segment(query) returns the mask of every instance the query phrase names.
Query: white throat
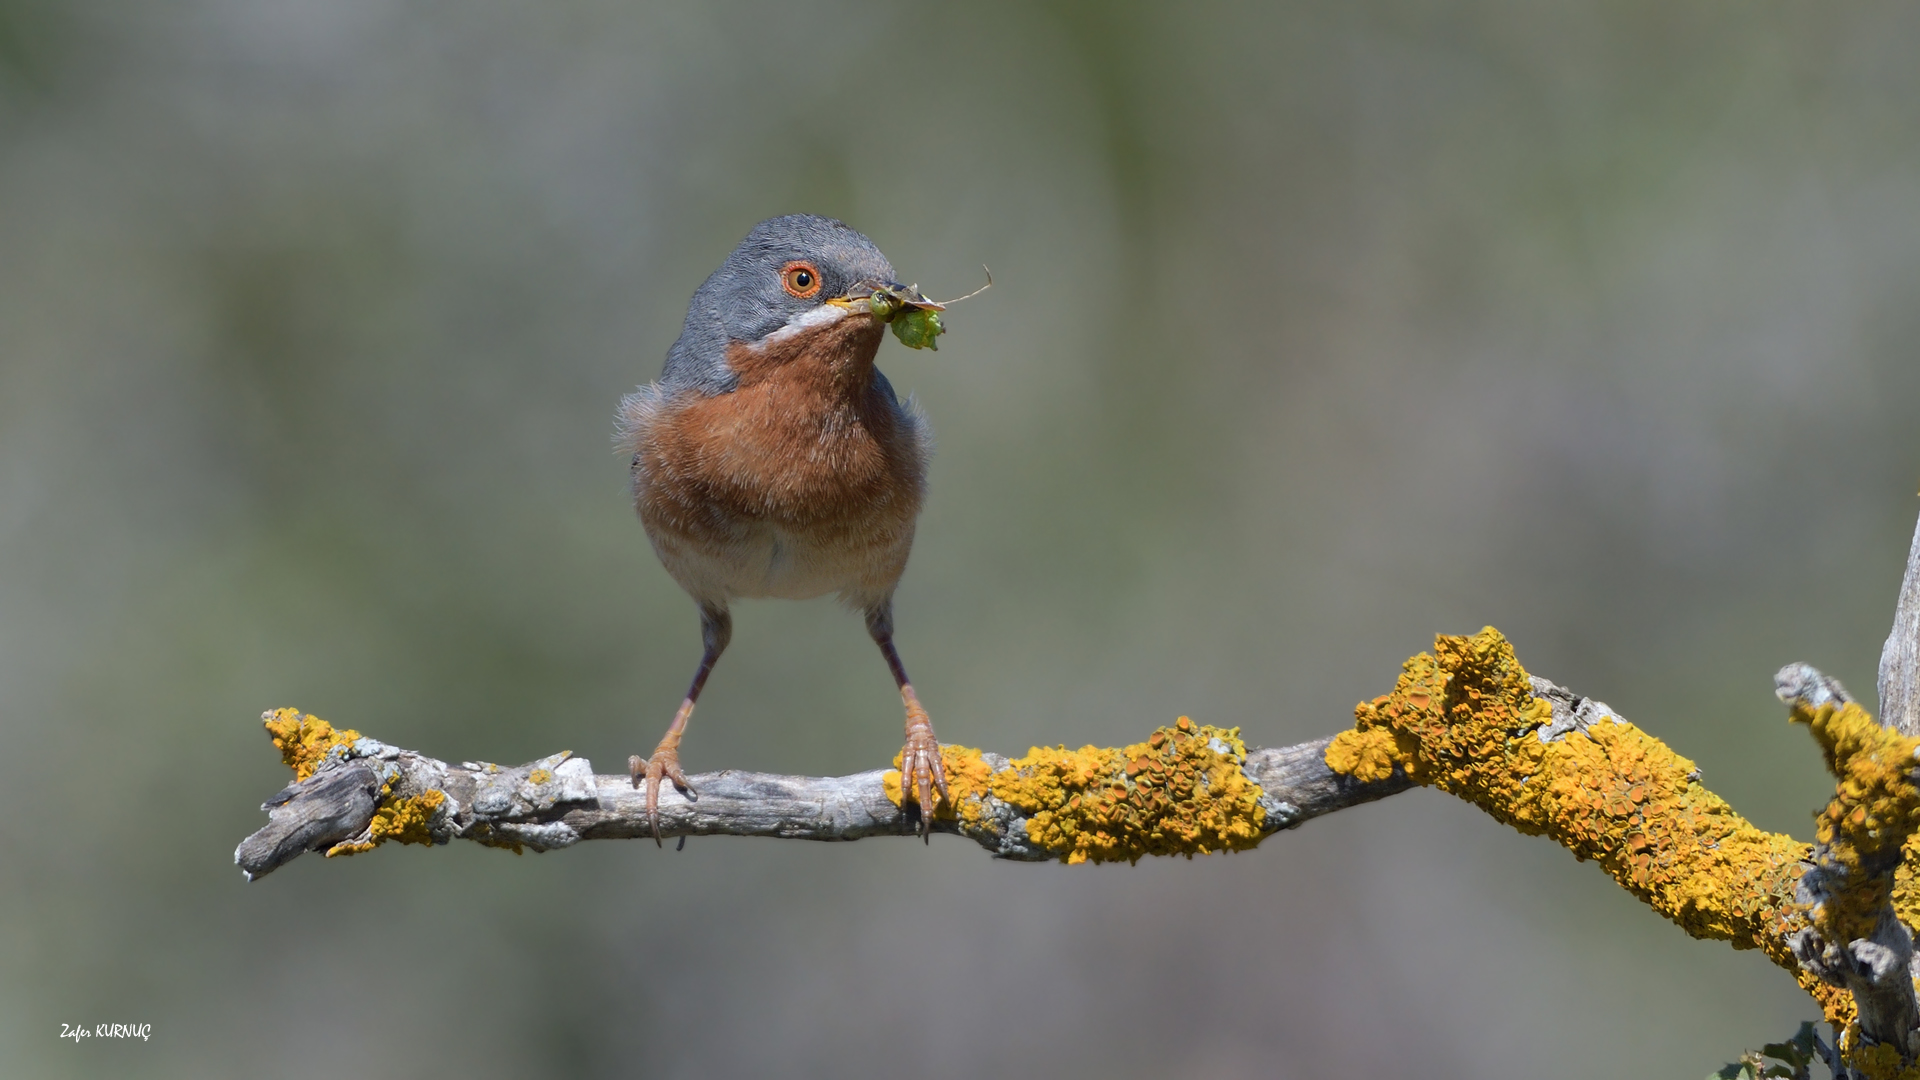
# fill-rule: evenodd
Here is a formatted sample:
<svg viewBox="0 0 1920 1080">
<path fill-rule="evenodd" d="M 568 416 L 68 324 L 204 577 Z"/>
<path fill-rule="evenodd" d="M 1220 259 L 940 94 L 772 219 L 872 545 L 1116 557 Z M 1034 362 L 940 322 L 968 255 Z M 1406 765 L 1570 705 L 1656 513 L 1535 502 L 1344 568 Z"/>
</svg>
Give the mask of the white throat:
<svg viewBox="0 0 1920 1080">
<path fill-rule="evenodd" d="M 836 323 L 854 312 L 850 308 L 828 303 L 812 308 L 797 315 L 782 327 L 769 334 L 763 341 L 768 345 L 773 345 L 804 332 Z"/>
</svg>

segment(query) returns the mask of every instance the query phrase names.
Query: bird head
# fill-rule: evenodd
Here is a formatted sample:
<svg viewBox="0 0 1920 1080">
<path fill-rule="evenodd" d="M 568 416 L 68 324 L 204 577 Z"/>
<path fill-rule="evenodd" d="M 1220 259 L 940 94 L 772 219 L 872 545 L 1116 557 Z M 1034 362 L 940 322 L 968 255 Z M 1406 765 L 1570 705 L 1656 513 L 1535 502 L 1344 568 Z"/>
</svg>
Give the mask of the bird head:
<svg viewBox="0 0 1920 1080">
<path fill-rule="evenodd" d="M 731 390 L 738 378 L 727 360 L 730 348 L 763 348 L 773 342 L 822 333 L 854 317 L 873 329 L 917 312 L 933 313 L 941 308 L 912 288 L 896 283 L 891 263 L 867 237 L 838 220 L 810 215 L 786 215 L 758 223 L 694 294 L 681 335 L 670 351 L 663 380 L 715 392 Z M 872 348 L 878 348 L 878 334 L 872 335 Z"/>
</svg>

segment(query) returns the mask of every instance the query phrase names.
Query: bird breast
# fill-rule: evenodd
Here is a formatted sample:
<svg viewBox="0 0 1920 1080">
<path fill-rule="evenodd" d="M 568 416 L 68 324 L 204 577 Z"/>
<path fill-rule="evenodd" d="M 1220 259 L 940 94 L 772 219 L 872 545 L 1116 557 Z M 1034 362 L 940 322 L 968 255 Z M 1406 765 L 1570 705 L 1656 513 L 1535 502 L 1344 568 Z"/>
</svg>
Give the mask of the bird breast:
<svg viewBox="0 0 1920 1080">
<path fill-rule="evenodd" d="M 927 452 L 924 423 L 910 407 L 902 407 L 874 376 L 873 361 L 883 330 L 869 317 L 851 315 L 834 322 L 729 350 L 728 362 L 738 378 L 736 389 L 718 394 L 652 385 L 623 401 L 623 431 L 632 454 L 635 507 L 657 552 L 674 578 L 700 601 L 760 596 L 803 598 L 837 591 L 855 605 L 884 600 L 903 572 L 923 494 Z"/>
</svg>

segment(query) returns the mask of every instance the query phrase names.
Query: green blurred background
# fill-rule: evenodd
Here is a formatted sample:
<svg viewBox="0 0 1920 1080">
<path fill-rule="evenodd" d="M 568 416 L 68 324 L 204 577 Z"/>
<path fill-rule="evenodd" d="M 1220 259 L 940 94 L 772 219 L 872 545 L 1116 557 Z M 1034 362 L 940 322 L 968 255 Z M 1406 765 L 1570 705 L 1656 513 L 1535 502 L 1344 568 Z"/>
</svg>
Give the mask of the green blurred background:
<svg viewBox="0 0 1920 1080">
<path fill-rule="evenodd" d="M 1608 702 L 1700 763 L 1709 784 L 1762 826 L 1806 835 L 1830 782 L 1770 692 L 1777 666 L 1806 659 L 1869 694 L 1919 499 L 1920 11 L 1910 5 L 1413 3 L 804 5 L 203 0 L 166 6 L 0 0 L 0 1053 L 9 1076 L 1393 1076 L 1697 1076 L 1814 1015 L 1809 1001 L 1759 956 L 1690 940 L 1558 848 L 1425 790 L 1335 816 L 1239 856 L 1101 868 L 995 864 L 967 842 L 597 844 L 522 859 L 469 845 L 299 862 L 247 885 L 229 855 L 285 776 L 256 716 L 285 704 L 440 757 L 518 762 L 567 747 L 609 772 L 657 739 L 698 656 L 696 615 L 645 546 L 610 439 L 616 400 L 657 373 L 693 289 L 757 219 L 799 210 L 843 216 L 935 296 L 998 285 L 955 311 L 938 355 L 885 346 L 882 367 L 925 406 L 939 438 L 929 502 L 898 605 L 901 648 L 944 739 L 1018 754 L 1034 743 L 1126 742 L 1181 713 L 1278 745 L 1333 733 L 1436 633 L 1501 626 L 1531 669 Z M 898 698 L 858 620 L 828 602 L 747 604 L 685 747 L 687 766 L 837 774 L 880 766 L 899 746 Z M 62 1043 L 60 1023 L 150 1022 L 151 1041 Z"/>
</svg>

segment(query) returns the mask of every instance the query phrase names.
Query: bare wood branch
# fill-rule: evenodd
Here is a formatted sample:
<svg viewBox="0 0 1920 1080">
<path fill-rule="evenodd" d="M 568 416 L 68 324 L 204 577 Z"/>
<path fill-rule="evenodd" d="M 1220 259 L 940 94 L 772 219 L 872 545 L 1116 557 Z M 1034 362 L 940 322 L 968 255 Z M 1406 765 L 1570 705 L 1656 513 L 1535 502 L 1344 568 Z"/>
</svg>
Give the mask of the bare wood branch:
<svg viewBox="0 0 1920 1080">
<path fill-rule="evenodd" d="M 1920 522 L 1917 522 L 1897 603 L 1893 626 L 1883 648 L 1878 671 L 1878 688 L 1881 722 L 1905 735 L 1920 736 Z"/>
<path fill-rule="evenodd" d="M 454 765 L 366 738 L 333 749 L 310 777 L 286 788 L 263 805 L 271 821 L 239 844 L 234 860 L 251 881 L 307 851 L 351 852 L 384 838 L 436 843 L 462 839 L 517 849 L 554 850 L 586 840 L 649 838 L 653 835 L 641 794 L 625 774 L 595 775 L 588 761 L 564 752 L 511 768 L 478 762 Z M 838 777 L 804 777 L 730 770 L 690 776 L 697 801 L 666 787 L 660 799 L 661 836 L 724 835 L 847 842 L 873 836 L 913 836 L 916 822 L 888 797 L 885 769 Z M 1403 775 L 1367 784 L 1332 772 L 1323 759 L 1328 738 L 1291 747 L 1249 750 L 1241 769 L 1259 787 L 1266 834 L 1296 827 L 1318 816 L 1400 792 L 1413 785 Z M 1028 813 L 989 797 L 977 823 L 937 815 L 933 831 L 964 835 L 999 857 L 1030 862 L 1058 858 L 1060 853 L 1034 844 L 1027 835 Z M 386 786 L 385 806 L 441 792 L 442 801 L 422 815 L 413 831 L 380 836 L 376 818 L 376 792 Z M 988 766 L 1004 770 L 1009 759 L 984 753 Z"/>
</svg>

